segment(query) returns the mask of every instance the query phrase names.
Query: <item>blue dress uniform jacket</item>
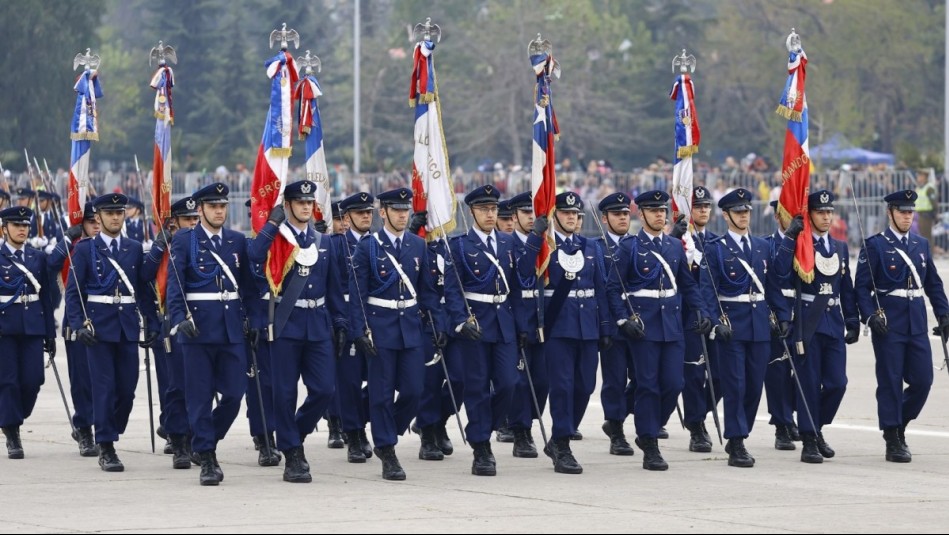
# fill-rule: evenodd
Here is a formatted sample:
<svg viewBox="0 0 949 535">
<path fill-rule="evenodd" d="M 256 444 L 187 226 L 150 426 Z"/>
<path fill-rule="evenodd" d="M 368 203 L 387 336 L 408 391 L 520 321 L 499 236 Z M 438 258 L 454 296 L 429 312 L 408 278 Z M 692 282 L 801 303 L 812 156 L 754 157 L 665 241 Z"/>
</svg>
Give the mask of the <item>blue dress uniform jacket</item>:
<svg viewBox="0 0 949 535">
<path fill-rule="evenodd" d="M 32 273 L 41 287 L 37 289 L 23 272 L 14 265 L 15 256 L 4 243 L 0 241 L 0 336 L 9 336 L 22 335 L 55 338 L 55 331 L 53 305 L 50 295 L 51 288 L 58 283 L 44 253 L 28 247 L 23 247 L 23 261 L 19 262 Z M 20 296 L 37 296 L 39 300 L 32 303 L 15 303 Z"/>
<path fill-rule="evenodd" d="M 549 278 L 546 290 L 546 317 L 548 338 L 563 338 L 576 340 L 593 341 L 597 340 L 602 336 L 609 336 L 613 330 L 606 291 L 606 267 L 603 261 L 603 253 L 597 243 L 582 236 L 574 235 L 571 239 L 575 244 L 571 246 L 565 245 L 562 237 L 557 235 L 557 248 L 551 256 L 548 272 Z M 569 297 L 564 300 L 561 310 L 552 310 L 551 303 L 552 292 L 563 283 L 573 291 L 594 292 L 594 299 L 574 298 Z M 581 270 L 577 272 L 575 280 L 565 280 L 565 270 L 561 264 L 559 255 L 561 251 L 566 255 L 581 254 L 584 262 Z M 597 310 L 595 314 L 584 313 L 583 308 L 593 307 Z M 551 315 L 556 317 L 551 321 Z"/>
<path fill-rule="evenodd" d="M 513 252 L 516 270 L 515 274 L 521 294 L 521 298 L 514 301 L 517 333 L 527 333 L 529 343 L 539 343 L 539 328 L 538 305 L 544 307 L 544 299 L 538 285 L 538 278 L 536 274 L 536 259 L 543 239 L 532 232 L 528 234 L 525 241 L 519 233 L 515 232 L 512 236 L 513 244 Z"/>
<path fill-rule="evenodd" d="M 145 225 L 142 218 L 126 219 L 126 233 L 129 238 L 142 242 L 145 240 Z"/>
<path fill-rule="evenodd" d="M 778 297 L 766 291 L 764 299 L 759 295 L 756 302 L 731 302 L 726 299 L 759 292 L 752 278 L 738 259 L 744 259 L 753 269 L 762 285 L 766 285 L 768 268 L 771 261 L 769 244 L 762 238 L 750 237 L 751 259 L 745 259 L 741 246 L 735 242 L 730 235 L 726 234 L 717 238 L 706 240 L 706 254 L 708 272 L 703 271 L 701 287 L 709 314 L 715 324 L 719 323 L 719 314 L 716 302 L 715 288 L 723 299 L 722 308 L 730 320 L 733 332 L 732 340 L 761 342 L 770 340 L 769 306 L 782 306 L 777 302 Z M 714 275 L 714 284 L 707 278 Z"/>
</svg>

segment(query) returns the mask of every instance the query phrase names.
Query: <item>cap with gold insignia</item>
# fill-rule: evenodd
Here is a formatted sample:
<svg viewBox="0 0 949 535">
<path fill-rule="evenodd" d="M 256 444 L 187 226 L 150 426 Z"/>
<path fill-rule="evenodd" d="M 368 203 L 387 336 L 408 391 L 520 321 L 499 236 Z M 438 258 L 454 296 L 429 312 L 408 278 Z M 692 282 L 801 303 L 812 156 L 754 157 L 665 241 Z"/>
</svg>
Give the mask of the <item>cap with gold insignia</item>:
<svg viewBox="0 0 949 535">
<path fill-rule="evenodd" d="M 511 206 L 511 200 L 509 199 L 499 201 L 498 206 L 498 218 L 514 218 L 514 210 Z"/>
<path fill-rule="evenodd" d="M 495 186 L 488 184 L 475 189 L 466 195 L 465 199 L 465 203 L 469 206 L 480 204 L 496 204 L 499 202 L 500 192 Z"/>
<path fill-rule="evenodd" d="M 23 224 L 31 221 L 34 212 L 29 208 L 25 207 L 11 207 L 0 211 L 0 219 L 5 223 L 19 223 Z"/>
<path fill-rule="evenodd" d="M 605 197 L 599 202 L 598 206 L 599 212 L 629 212 L 631 199 L 626 193 L 618 192 Z"/>
<path fill-rule="evenodd" d="M 342 215 L 351 210 L 358 211 L 371 210 L 373 206 L 375 198 L 371 193 L 361 192 L 350 196 L 344 199 L 338 203 L 334 203 L 334 207 L 338 207 L 338 208 Z"/>
<path fill-rule="evenodd" d="M 918 194 L 913 190 L 902 190 L 890 194 L 884 197 L 884 201 L 891 207 L 901 211 L 915 211 L 915 203 L 918 198 Z"/>
<path fill-rule="evenodd" d="M 411 190 L 404 187 L 380 193 L 377 197 L 380 202 L 381 206 L 396 209 L 411 209 L 413 194 Z"/>
<path fill-rule="evenodd" d="M 222 183 L 214 183 L 200 189 L 191 196 L 198 203 L 205 203 L 226 204 L 230 201 L 228 199 L 229 189 L 227 185 Z"/>
<path fill-rule="evenodd" d="M 582 212 L 583 203 L 581 198 L 576 192 L 562 192 L 556 196 L 556 202 L 555 204 L 556 210 L 565 212 L 569 211 Z"/>
<path fill-rule="evenodd" d="M 653 190 L 642 193 L 636 197 L 634 201 L 639 208 L 666 208 L 670 198 L 669 194 L 661 190 Z"/>
<path fill-rule="evenodd" d="M 713 204 L 713 200 L 711 192 L 705 187 L 700 185 L 693 188 L 692 201 L 692 206 L 703 205 L 709 205 Z"/>
<path fill-rule="evenodd" d="M 533 211 L 533 200 L 530 192 L 525 192 L 514 196 L 509 201 L 511 208 L 515 211 L 520 210 L 529 211 Z"/>
<path fill-rule="evenodd" d="M 808 209 L 811 211 L 834 211 L 834 204 L 835 197 L 833 193 L 827 190 L 819 190 L 808 195 Z"/>
<path fill-rule="evenodd" d="M 198 216 L 197 207 L 197 202 L 191 197 L 185 197 L 171 205 L 171 213 L 172 217 L 187 217 Z"/>
<path fill-rule="evenodd" d="M 316 201 L 316 183 L 308 180 L 301 180 L 287 185 L 284 191 L 284 200 Z"/>
<path fill-rule="evenodd" d="M 746 211 L 750 211 L 752 208 L 753 195 L 749 190 L 742 188 L 737 188 L 723 196 L 718 203 L 719 208 L 725 211 L 733 211 L 737 212 Z"/>
<path fill-rule="evenodd" d="M 119 193 L 112 193 L 110 194 L 101 195 L 92 201 L 93 207 L 96 212 L 105 211 L 124 211 L 128 204 L 128 198 L 126 195 Z"/>
</svg>

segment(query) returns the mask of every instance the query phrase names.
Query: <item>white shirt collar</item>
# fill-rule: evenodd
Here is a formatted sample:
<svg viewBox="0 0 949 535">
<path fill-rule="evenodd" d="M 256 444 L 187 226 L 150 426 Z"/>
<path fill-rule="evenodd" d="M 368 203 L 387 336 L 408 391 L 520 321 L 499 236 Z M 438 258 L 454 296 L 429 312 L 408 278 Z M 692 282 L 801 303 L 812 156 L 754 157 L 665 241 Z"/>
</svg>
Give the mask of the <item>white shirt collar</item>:
<svg viewBox="0 0 949 535">
<path fill-rule="evenodd" d="M 16 251 L 20 250 L 24 250 L 21 248 L 22 249 L 17 249 L 11 245 L 9 241 L 4 241 L 4 243 L 6 247 L 11 253 L 15 255 Z"/>
<path fill-rule="evenodd" d="M 482 242 L 487 246 L 487 240 L 489 237 L 493 238 L 494 244 L 496 248 L 497 245 L 497 237 L 496 232 L 493 228 L 490 233 L 486 233 L 473 224 L 472 229 Z"/>
<path fill-rule="evenodd" d="M 520 232 L 520 231 L 515 229 L 515 233 L 520 240 L 522 242 L 526 243 L 529 237 L 529 235 L 525 233 Z"/>
<path fill-rule="evenodd" d="M 357 242 L 361 240 L 366 234 L 364 233 L 360 233 L 356 231 L 353 228 L 347 229 L 356 240 Z"/>
<path fill-rule="evenodd" d="M 111 247 L 113 240 L 116 242 L 116 248 L 119 248 L 121 244 L 120 237 L 113 238 L 109 236 L 104 232 L 100 232 L 99 234 L 104 242 L 107 248 L 111 249 Z"/>
<path fill-rule="evenodd" d="M 614 243 L 618 244 L 622 238 L 626 236 L 627 235 L 618 235 L 613 233 L 609 231 L 607 231 L 608 236 L 612 239 Z"/>
<path fill-rule="evenodd" d="M 401 234 L 400 232 L 398 235 L 391 233 L 388 228 L 384 226 L 383 225 L 383 230 L 388 237 L 393 246 L 395 245 L 395 240 L 398 238 L 402 238 L 404 234 L 404 230 Z"/>
<path fill-rule="evenodd" d="M 555 233 L 557 237 L 561 239 L 561 241 L 566 241 L 571 238 L 574 235 L 568 236 L 555 229 Z"/>
<path fill-rule="evenodd" d="M 203 223 L 198 224 L 204 231 L 208 237 L 208 238 L 212 238 L 215 236 L 222 237 L 222 233 L 220 230 L 217 232 L 213 232 L 203 225 Z"/>
<path fill-rule="evenodd" d="M 888 227 L 893 234 L 894 234 L 898 241 L 902 241 L 903 238 L 906 237 L 908 238 L 908 233 L 905 234 L 900 232 L 892 226 Z"/>
<path fill-rule="evenodd" d="M 732 238 L 738 245 L 742 245 L 742 238 L 744 237 L 748 237 L 748 235 L 746 234 L 739 234 L 729 229 L 728 233 Z M 749 243 L 750 245 L 750 240 Z"/>
</svg>

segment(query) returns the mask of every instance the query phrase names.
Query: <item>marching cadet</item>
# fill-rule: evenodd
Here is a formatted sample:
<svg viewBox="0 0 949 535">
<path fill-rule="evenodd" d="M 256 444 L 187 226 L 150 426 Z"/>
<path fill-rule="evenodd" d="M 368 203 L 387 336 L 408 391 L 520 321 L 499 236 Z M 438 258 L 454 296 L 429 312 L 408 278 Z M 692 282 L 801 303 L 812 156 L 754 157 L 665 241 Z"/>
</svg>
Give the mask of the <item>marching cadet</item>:
<svg viewBox="0 0 949 535">
<path fill-rule="evenodd" d="M 75 332 L 76 340 L 86 345 L 92 386 L 96 443 L 99 447 L 99 465 L 104 472 L 121 472 L 125 468 L 115 452 L 114 444 L 125 431 L 131 411 L 139 373 L 139 343 L 150 346 L 158 337 L 158 322 L 153 299 L 149 294 L 148 282 L 142 274 L 143 252 L 141 243 L 121 236 L 128 197 L 121 194 L 110 194 L 96 197 L 92 206 L 102 229 L 95 238 L 81 241 L 75 245 L 72 257 L 74 276 L 67 279 L 66 298 L 66 316 L 71 330 Z M 146 323 L 145 339 L 139 342 L 142 317 Z"/>
<path fill-rule="evenodd" d="M 689 451 L 705 453 L 712 451 L 712 441 L 705 425 L 705 420 L 709 412 L 716 410 L 721 393 L 718 369 L 718 343 L 705 343 L 708 355 L 703 354 L 702 337 L 707 336 L 687 328 L 684 333 L 685 349 L 683 399 L 683 420 L 690 433 Z M 711 217 L 713 199 L 710 191 L 705 186 L 694 186 L 692 194 L 692 223 L 694 231 L 692 237 L 695 248 L 691 258 L 686 258 L 693 279 L 699 284 L 706 243 L 718 236 L 706 228 Z M 686 325 L 692 324 L 697 313 L 704 313 L 704 309 L 695 311 L 687 302 L 683 302 L 682 317 Z M 681 238 L 680 231 L 686 232 L 681 227 L 675 226 L 672 233 L 672 237 Z M 708 377 L 704 359 L 707 357 L 712 376 Z M 711 398 L 714 390 L 717 399 Z"/>
<path fill-rule="evenodd" d="M 513 238 L 496 230 L 499 192 L 494 186 L 486 185 L 471 191 L 464 199 L 473 217 L 473 224 L 467 235 L 458 236 L 449 242 L 450 265 L 445 268 L 455 272 L 445 279 L 445 306 L 454 337 L 449 358 L 461 360 L 464 364 L 464 404 L 468 420 L 465 432 L 473 451 L 472 475 L 496 476 L 496 461 L 491 450 L 490 441 L 492 431 L 500 428 L 508 414 L 517 378 L 517 336 L 513 301 L 519 297 L 520 288 L 514 266 Z"/>
<path fill-rule="evenodd" d="M 496 225 L 496 230 L 507 234 L 511 234 L 515 231 L 514 211 L 511 205 L 511 199 L 506 200 L 502 200 L 498 202 L 498 213 Z"/>
<path fill-rule="evenodd" d="M 634 391 L 636 381 L 634 359 L 629 338 L 622 335 L 612 326 L 612 346 L 600 352 L 602 383 L 600 396 L 604 414 L 603 430 L 610 439 L 610 455 L 632 456 L 635 452 L 625 437 L 624 425 L 627 415 L 633 412 L 633 407 L 628 405 L 627 387 L 630 383 Z M 620 192 L 605 196 L 598 205 L 604 235 L 597 241 L 604 254 L 605 277 L 609 279 L 615 271 L 614 265 L 619 255 L 621 242 L 629 238 L 630 218 L 630 197 Z M 631 311 L 627 307 L 623 314 L 611 319 L 614 326 L 616 321 L 628 318 Z M 634 394 L 628 398 L 633 400 Z"/>
<path fill-rule="evenodd" d="M 144 204 L 137 198 L 130 197 L 125 225 L 125 234 L 130 238 L 140 242 L 145 242 L 145 224 L 141 216 L 144 209 Z"/>
<path fill-rule="evenodd" d="M 245 317 L 240 298 L 241 282 L 247 290 L 252 284 L 246 251 L 246 239 L 240 233 L 224 227 L 227 218 L 229 188 L 223 183 L 214 183 L 197 191 L 192 197 L 197 204 L 200 222 L 194 229 L 180 229 L 171 241 L 171 269 L 175 272 L 168 280 L 167 305 L 174 331 L 177 335 L 185 367 L 185 399 L 190 428 L 193 434 L 192 449 L 200 463 L 200 485 L 218 485 L 224 477 L 216 456 L 217 443 L 223 439 L 237 415 L 247 386 L 246 370 Z M 212 411 L 215 392 L 220 393 L 220 401 Z"/>
<path fill-rule="evenodd" d="M 794 417 L 795 401 L 798 396 L 792 375 L 788 352 L 793 354 L 796 349 L 792 342 L 785 343 L 785 338 L 789 333 L 780 331 L 780 321 L 791 322 L 791 317 L 787 316 L 772 324 L 771 349 L 769 362 L 765 377 L 765 391 L 768 410 L 771 416 L 769 424 L 775 426 L 775 450 L 792 451 L 796 449 L 794 442 L 800 440 L 799 432 Z M 790 271 L 781 271 L 772 269 L 768 276 L 769 291 L 782 294 L 786 301 L 780 301 L 776 295 L 773 297 L 783 305 L 776 310 L 793 310 L 796 296 L 795 283 Z M 774 233 L 763 238 L 769 246 L 770 261 L 774 266 L 784 238 L 789 230 L 778 212 L 778 201 L 770 201 L 777 227 Z M 791 239 L 794 240 L 803 227 L 794 227 Z"/>
<path fill-rule="evenodd" d="M 32 210 L 24 207 L 11 207 L 0 212 L 4 239 L 0 249 L 0 350 L 3 356 L 0 360 L 0 427 L 6 438 L 8 459 L 24 459 L 24 453 L 19 429 L 32 412 L 45 377 L 43 363 L 44 351 L 49 353 L 51 358 L 55 357 L 56 346 L 52 304 L 49 293 L 50 285 L 56 282 L 50 278 L 45 253 L 25 247 L 29 233 Z"/>
<path fill-rule="evenodd" d="M 53 193 L 43 190 L 33 192 L 38 200 L 38 210 L 34 212 L 34 216 L 30 223 L 30 237 L 27 244 L 36 249 L 45 250 L 47 246 L 51 244 L 55 246 L 57 225 L 56 220 L 51 211 L 51 205 L 53 198 Z M 42 223 L 42 236 L 38 227 L 40 220 Z M 54 296 L 54 307 L 57 303 L 58 297 Z"/>
<path fill-rule="evenodd" d="M 867 239 L 859 258 L 855 282 L 855 290 L 862 320 L 869 326 L 876 362 L 878 418 L 886 444 L 886 461 L 907 463 L 913 460 L 905 439 L 905 429 L 909 422 L 917 418 L 927 399 L 933 379 L 931 348 L 927 335 L 926 306 L 922 296 L 926 293 L 938 322 L 932 333 L 941 337 L 944 345 L 949 334 L 949 308 L 942 281 L 937 272 L 927 240 L 910 231 L 918 195 L 913 189 L 893 192 L 885 197 L 889 227 L 883 232 Z"/>
<path fill-rule="evenodd" d="M 705 256 L 708 268 L 702 271 L 701 287 L 706 296 L 708 315 L 712 316 L 716 300 L 722 305 L 723 317 L 714 319 L 715 327 L 712 335 L 719 341 L 720 369 L 725 412 L 725 426 L 724 435 L 728 440 L 724 450 L 729 454 L 728 466 L 753 467 L 755 460 L 747 451 L 744 442 L 752 430 L 760 400 L 768 360 L 771 328 L 769 314 L 764 282 L 766 278 L 769 250 L 765 241 L 750 234 L 750 222 L 753 194 L 744 188 L 737 188 L 720 199 L 718 203 L 728 228 L 724 236 L 706 241 Z"/>
<path fill-rule="evenodd" d="M 578 234 L 582 200 L 575 192 L 564 192 L 556 196 L 554 217 L 556 240 L 556 249 L 551 257 L 548 270 L 549 279 L 545 291 L 544 329 L 547 334 L 545 345 L 550 383 L 550 408 L 553 426 L 550 442 L 545 447 L 545 453 L 552 459 L 556 473 L 581 474 L 583 469 L 572 454 L 570 440 L 578 430 L 596 383 L 598 349 L 607 351 L 612 343 L 610 335 L 610 315 L 606 293 L 605 267 L 602 261 L 603 253 L 596 243 Z"/>
<path fill-rule="evenodd" d="M 181 347 L 176 339 L 170 333 L 172 326 L 168 309 L 166 304 L 162 310 L 160 337 L 152 346 L 156 359 L 156 372 L 159 368 L 159 362 L 163 363 L 165 368 L 163 376 L 158 373 L 159 395 L 163 400 L 161 418 L 162 427 L 171 448 L 173 469 L 190 469 L 191 463 L 190 429 L 185 398 L 185 369 Z M 171 205 L 171 217 L 166 221 L 163 231 L 158 232 L 153 246 L 146 256 L 143 268 L 143 274 L 146 280 L 156 280 L 169 241 L 180 229 L 193 229 L 198 223 L 199 218 L 196 201 L 191 197 L 185 197 Z M 166 281 L 174 278 L 175 274 L 167 272 Z"/>
<path fill-rule="evenodd" d="M 846 366 L 846 344 L 857 343 L 859 336 L 859 316 L 852 280 L 849 274 L 849 251 L 846 243 L 829 237 L 829 232 L 834 212 L 834 195 L 825 189 L 808 195 L 808 215 L 813 231 L 809 244 L 814 247 L 815 269 L 814 280 L 809 283 L 802 281 L 801 289 L 802 311 L 801 323 L 804 336 L 805 355 L 794 355 L 798 379 L 804 394 L 804 399 L 798 401 L 797 411 L 800 422 L 800 433 L 803 444 L 801 461 L 807 463 L 822 463 L 824 458 L 832 458 L 836 453 L 823 438 L 822 427 L 831 423 L 841 403 L 847 385 Z M 804 225 L 799 215 L 789 224 L 772 269 L 787 278 L 795 276 L 793 266 L 796 240 L 809 239 L 800 235 Z M 791 322 L 790 311 L 777 309 L 778 321 Z"/>
<path fill-rule="evenodd" d="M 281 283 L 279 294 L 271 297 L 277 302 L 274 317 L 271 369 L 273 377 L 274 405 L 278 448 L 286 457 L 283 479 L 289 483 L 310 483 L 312 479 L 302 442 L 313 430 L 332 400 L 336 381 L 336 359 L 348 354 L 346 309 L 334 246 L 322 241 L 329 238 L 309 227 L 315 205 L 316 183 L 305 180 L 286 185 L 283 203 L 272 210 L 268 221 L 249 248 L 250 261 L 265 264 L 272 244 L 278 233 L 297 246 L 291 257 L 293 264 Z M 307 390 L 306 401 L 297 409 L 297 386 L 301 378 Z"/>
<path fill-rule="evenodd" d="M 659 190 L 644 192 L 635 198 L 642 224 L 640 232 L 634 237 L 620 242 L 616 270 L 610 274 L 609 287 L 610 304 L 620 332 L 631 340 L 630 347 L 635 363 L 636 384 L 634 417 L 637 435 L 636 444 L 644 451 L 643 469 L 660 471 L 668 469 L 668 465 L 662 457 L 658 445 L 659 428 L 674 411 L 683 382 L 684 353 L 685 349 L 683 323 L 703 335 L 711 330 L 711 323 L 704 311 L 706 305 L 690 270 L 681 242 L 664 235 L 669 194 Z M 682 215 L 676 223 L 677 233 L 684 234 L 688 224 Z M 682 317 L 682 301 L 688 303 L 695 319 Z"/>
<path fill-rule="evenodd" d="M 413 192 L 405 187 L 378 194 L 384 227 L 357 245 L 350 282 L 350 315 L 357 351 L 367 355 L 371 430 L 375 446 L 373 453 L 383 461 L 382 475 L 385 480 L 404 480 L 406 476 L 395 454 L 396 437 L 404 433 L 417 413 L 424 375 L 423 321 L 434 322 L 436 345 L 443 348 L 446 338 L 439 300 L 428 266 L 428 253 L 423 239 L 406 231 Z M 394 401 L 396 389 L 399 393 L 398 400 Z"/>
<path fill-rule="evenodd" d="M 68 310 L 62 328 L 67 360 L 67 368 L 73 411 L 72 420 L 75 431 L 73 438 L 78 444 L 80 456 L 87 457 L 98 457 L 98 452 L 95 442 L 92 428 L 94 421 L 93 396 L 87 350 L 85 345 L 75 340 L 74 334 L 68 325 Z M 50 272 L 58 276 L 77 241 L 93 238 L 99 233 L 100 227 L 92 205 L 92 200 L 87 200 L 84 207 L 82 223 L 66 229 L 64 240 L 56 245 L 48 258 Z M 67 285 L 71 273 L 67 272 L 65 281 Z M 55 278 L 51 275 L 51 284 L 58 284 Z"/>
<path fill-rule="evenodd" d="M 372 457 L 372 448 L 366 435 L 366 425 L 369 420 L 368 400 L 362 385 L 367 376 L 367 357 L 363 352 L 354 350 L 353 341 L 356 333 L 350 331 L 345 346 L 344 356 L 337 362 L 335 408 L 339 428 L 346 438 L 348 463 L 365 463 L 367 459 Z M 349 283 L 352 271 L 351 261 L 359 241 L 371 238 L 370 233 L 374 196 L 368 193 L 357 193 L 333 205 L 333 210 L 338 210 L 342 217 L 344 232 L 333 235 L 330 239 L 333 246 L 340 286 L 344 293 L 343 297 L 346 302 L 352 302 L 349 292 Z"/>
<path fill-rule="evenodd" d="M 14 190 L 15 202 L 17 206 L 28 207 L 35 202 L 35 192 L 31 189 L 27 187 L 22 187 Z M 35 235 L 35 224 L 33 224 L 31 219 L 31 233 Z"/>
<path fill-rule="evenodd" d="M 339 203 L 334 203 L 332 206 L 332 219 L 333 223 L 332 234 L 344 234 L 349 228 L 349 224 L 341 214 Z"/>
</svg>

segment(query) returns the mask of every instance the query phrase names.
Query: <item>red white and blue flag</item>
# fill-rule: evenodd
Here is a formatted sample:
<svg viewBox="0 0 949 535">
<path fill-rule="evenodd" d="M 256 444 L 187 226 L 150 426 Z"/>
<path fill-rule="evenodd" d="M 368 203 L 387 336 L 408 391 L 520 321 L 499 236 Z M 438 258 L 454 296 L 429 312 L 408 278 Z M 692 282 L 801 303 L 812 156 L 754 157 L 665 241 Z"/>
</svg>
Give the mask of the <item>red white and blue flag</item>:
<svg viewBox="0 0 949 535">
<path fill-rule="evenodd" d="M 700 137 L 700 129 L 694 101 L 694 84 L 689 74 L 682 74 L 677 77 L 670 93 L 670 98 L 675 101 L 675 151 L 672 186 L 672 201 L 673 221 L 682 215 L 691 223 L 691 206 L 693 186 L 693 165 L 692 156 L 698 152 Z M 682 238 L 689 261 L 693 262 L 696 251 L 691 232 L 687 232 Z"/>
<path fill-rule="evenodd" d="M 531 180 L 532 194 L 535 216 L 539 217 L 544 216 L 551 217 L 555 208 L 556 194 L 555 153 L 554 149 L 555 141 L 559 139 L 559 128 L 552 103 L 550 86 L 551 76 L 560 77 L 559 66 L 549 53 L 543 52 L 530 57 L 536 80 L 533 130 L 532 171 Z M 551 225 L 547 238 L 541 245 L 541 249 L 537 259 L 537 275 L 546 274 L 550 257 L 556 246 Z"/>
<path fill-rule="evenodd" d="M 153 205 L 153 220 L 159 225 L 163 225 L 166 219 L 171 217 L 171 194 L 173 185 L 171 175 L 172 162 L 171 143 L 171 130 L 174 120 L 172 97 L 172 89 L 174 85 L 173 69 L 163 62 L 150 80 L 150 87 L 156 91 L 153 108 L 156 120 L 153 159 L 152 195 Z M 169 253 L 167 249 L 162 258 L 156 279 L 156 290 L 159 308 L 163 312 L 166 297 Z"/>
<path fill-rule="evenodd" d="M 413 200 L 413 211 L 428 211 L 428 222 L 425 228 L 419 230 L 419 235 L 431 240 L 446 235 L 455 228 L 455 193 L 451 178 L 448 156 L 441 119 L 441 112 L 438 94 L 433 55 L 435 44 L 432 40 L 423 40 L 416 44 L 413 55 L 413 67 L 408 105 L 415 110 L 413 171 L 412 176 Z"/>
<path fill-rule="evenodd" d="M 268 77 L 271 81 L 270 105 L 254 169 L 251 198 L 251 220 L 254 233 L 259 232 L 266 223 L 271 209 L 283 201 L 283 192 L 288 179 L 289 159 L 291 153 L 293 122 L 293 91 L 298 81 L 298 75 L 291 53 L 282 49 L 278 54 L 265 62 Z M 298 247 L 295 240 L 290 241 L 278 234 L 269 252 L 265 273 L 273 296 L 278 293 L 284 277 L 293 265 L 295 251 Z"/>
<path fill-rule="evenodd" d="M 98 76 L 98 70 L 86 69 L 79 76 L 74 86 L 77 97 L 71 127 L 71 137 L 72 141 L 70 171 L 67 200 L 68 214 L 71 225 L 81 224 L 83 217 L 82 212 L 85 204 L 89 183 L 89 164 L 91 143 L 98 140 L 97 102 L 103 95 Z"/>
<path fill-rule="evenodd" d="M 306 178 L 317 184 L 316 199 L 316 206 L 318 213 L 314 214 L 316 220 L 332 221 L 332 205 L 329 187 L 329 176 L 326 162 L 323 138 L 323 130 L 320 112 L 318 104 L 318 97 L 322 96 L 321 88 L 315 76 L 310 73 L 302 77 L 296 88 L 295 97 L 299 102 L 298 122 L 300 139 L 305 140 L 306 170 Z M 333 226 L 329 225 L 330 232 Z"/>
<path fill-rule="evenodd" d="M 787 69 L 789 73 L 781 100 L 776 112 L 788 120 L 785 141 L 782 169 L 783 186 L 778 203 L 778 214 L 786 224 L 795 216 L 803 214 L 804 229 L 801 233 L 805 236 L 810 236 L 811 232 L 810 220 L 806 215 L 808 210 L 807 199 L 809 193 L 810 163 L 808 141 L 808 110 L 805 95 L 805 86 L 807 57 L 802 49 L 790 52 Z M 815 262 L 813 245 L 810 240 L 798 240 L 796 245 L 794 265 L 796 271 L 804 282 L 813 282 Z"/>
</svg>

